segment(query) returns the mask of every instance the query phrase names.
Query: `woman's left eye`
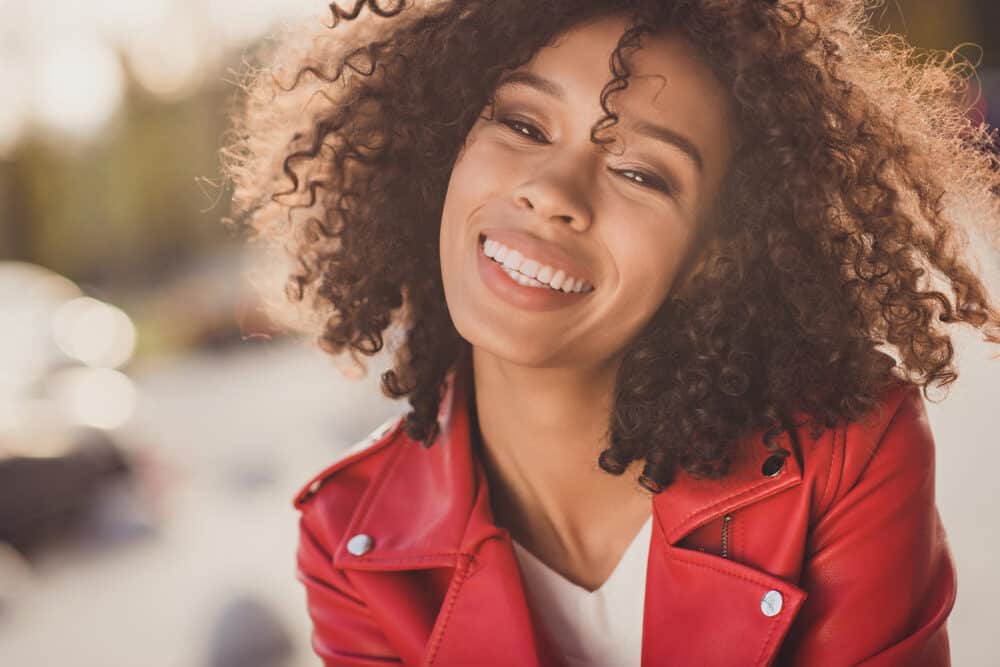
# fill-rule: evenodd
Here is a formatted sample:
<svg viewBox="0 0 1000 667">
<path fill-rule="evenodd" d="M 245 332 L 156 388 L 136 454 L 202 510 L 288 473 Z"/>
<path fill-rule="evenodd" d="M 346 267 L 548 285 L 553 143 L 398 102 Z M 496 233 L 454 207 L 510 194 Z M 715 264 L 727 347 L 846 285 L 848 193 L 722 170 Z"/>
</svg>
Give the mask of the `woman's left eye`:
<svg viewBox="0 0 1000 667">
<path fill-rule="evenodd" d="M 654 175 L 634 169 L 613 169 L 614 173 L 623 174 L 629 173 L 634 175 L 638 178 L 628 178 L 638 184 L 655 189 L 660 190 L 668 194 L 672 193 L 672 188 L 661 179 Z"/>
</svg>

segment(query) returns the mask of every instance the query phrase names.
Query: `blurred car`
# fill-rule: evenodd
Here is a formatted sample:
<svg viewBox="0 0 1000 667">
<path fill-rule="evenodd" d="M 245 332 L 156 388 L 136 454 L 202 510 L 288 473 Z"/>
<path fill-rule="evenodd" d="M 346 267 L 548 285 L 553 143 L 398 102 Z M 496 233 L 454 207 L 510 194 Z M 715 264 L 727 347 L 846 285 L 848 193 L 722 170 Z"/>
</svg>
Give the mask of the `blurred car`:
<svg viewBox="0 0 1000 667">
<path fill-rule="evenodd" d="M 127 363 L 135 347 L 135 329 L 129 317 L 119 308 L 84 294 L 74 282 L 42 267 L 22 262 L 0 262 L 0 543 L 5 543 L 29 560 L 45 546 L 85 537 L 105 541 L 143 531 L 149 522 L 135 519 L 140 513 L 121 511 L 121 504 L 135 501 L 121 491 L 133 486 L 133 462 L 114 430 L 129 419 L 135 407 L 136 391 L 131 379 L 118 368 Z"/>
</svg>

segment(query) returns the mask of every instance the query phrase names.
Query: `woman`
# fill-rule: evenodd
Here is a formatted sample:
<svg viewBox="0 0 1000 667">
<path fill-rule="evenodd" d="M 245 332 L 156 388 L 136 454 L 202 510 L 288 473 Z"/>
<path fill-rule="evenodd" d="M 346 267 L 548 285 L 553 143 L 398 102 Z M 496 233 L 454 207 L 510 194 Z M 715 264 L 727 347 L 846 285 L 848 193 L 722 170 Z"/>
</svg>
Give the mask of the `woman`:
<svg viewBox="0 0 1000 667">
<path fill-rule="evenodd" d="M 947 665 L 946 619 L 955 601 L 957 577 L 934 501 L 934 446 L 919 391 L 956 379 L 947 325 L 964 321 L 999 343 L 1000 315 L 960 252 L 965 238 L 952 217 L 995 219 L 999 177 L 987 127 L 970 125 L 953 93 L 965 83 L 960 66 L 944 58 L 917 64 L 902 44 L 866 37 L 861 2 L 492 0 L 336 7 L 330 35 L 293 34 L 268 56 L 292 71 L 253 77 L 230 157 L 238 218 L 296 259 L 287 294 L 318 326 L 319 342 L 329 353 L 376 354 L 393 324 L 405 333 L 382 385 L 390 397 L 408 397 L 411 410 L 379 428 L 306 485 L 294 502 L 302 514 L 298 566 L 314 627 L 313 647 L 326 665 Z"/>
</svg>

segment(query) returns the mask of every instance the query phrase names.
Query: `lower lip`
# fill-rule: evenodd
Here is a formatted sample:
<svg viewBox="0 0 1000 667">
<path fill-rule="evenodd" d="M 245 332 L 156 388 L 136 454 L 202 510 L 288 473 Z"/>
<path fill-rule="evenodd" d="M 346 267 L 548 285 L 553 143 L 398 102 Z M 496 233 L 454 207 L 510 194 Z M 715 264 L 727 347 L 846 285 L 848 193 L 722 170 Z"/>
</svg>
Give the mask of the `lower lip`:
<svg viewBox="0 0 1000 667">
<path fill-rule="evenodd" d="M 487 257 L 483 251 L 483 244 L 479 242 L 477 251 L 479 272 L 486 285 L 498 296 L 513 306 L 527 310 L 547 311 L 570 306 L 585 298 L 595 291 L 566 293 L 545 287 L 532 287 L 519 284 L 504 271 L 500 264 Z"/>
</svg>

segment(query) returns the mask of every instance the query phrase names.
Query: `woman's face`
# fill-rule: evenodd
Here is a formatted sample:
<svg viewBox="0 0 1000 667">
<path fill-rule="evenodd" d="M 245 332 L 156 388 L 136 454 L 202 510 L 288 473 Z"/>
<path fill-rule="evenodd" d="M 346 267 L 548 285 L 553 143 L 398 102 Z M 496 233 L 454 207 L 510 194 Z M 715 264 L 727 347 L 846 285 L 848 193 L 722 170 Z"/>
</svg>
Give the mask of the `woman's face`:
<svg viewBox="0 0 1000 667">
<path fill-rule="evenodd" d="M 643 49 L 631 52 L 632 71 L 627 89 L 611 94 L 607 105 L 620 116 L 617 124 L 597 136 L 617 138 L 606 152 L 590 140 L 590 128 L 603 114 L 598 97 L 610 75 L 609 58 L 626 23 L 623 18 L 607 17 L 577 26 L 514 73 L 514 82 L 498 85 L 493 120 L 477 119 L 453 168 L 445 200 L 440 232 L 441 266 L 446 300 L 457 330 L 470 343 L 511 362 L 531 366 L 599 365 L 615 357 L 643 328 L 667 296 L 700 224 L 712 211 L 733 141 L 729 95 L 689 43 L 675 35 L 643 36 Z M 583 284 L 582 292 L 564 291 Z M 521 285 L 507 271 L 521 275 Z"/>
</svg>

